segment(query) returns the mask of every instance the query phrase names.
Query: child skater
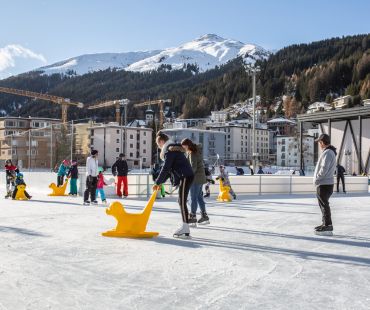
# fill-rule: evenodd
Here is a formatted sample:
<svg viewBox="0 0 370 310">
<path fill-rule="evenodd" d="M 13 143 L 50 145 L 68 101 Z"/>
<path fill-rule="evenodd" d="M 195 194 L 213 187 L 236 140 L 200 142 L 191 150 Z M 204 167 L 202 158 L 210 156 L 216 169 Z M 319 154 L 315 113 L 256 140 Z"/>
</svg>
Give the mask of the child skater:
<svg viewBox="0 0 370 310">
<path fill-rule="evenodd" d="M 26 184 L 23 178 L 23 174 L 19 172 L 18 172 L 16 177 L 15 184 L 15 188 L 12 195 L 12 198 L 14 201 L 18 190 L 17 186 L 20 185 L 26 185 Z M 33 197 L 31 196 L 30 196 L 26 190 L 24 192 L 27 199 L 31 199 Z"/>
<path fill-rule="evenodd" d="M 105 194 L 104 189 L 104 185 L 108 185 L 107 184 L 104 179 L 103 173 L 103 169 L 101 168 L 99 168 L 99 171 L 97 185 L 96 193 L 96 197 L 97 199 L 99 195 L 99 193 L 102 201 L 102 203 L 107 203 Z"/>
<path fill-rule="evenodd" d="M 78 174 L 78 170 L 77 161 L 72 159 L 71 166 L 68 172 L 67 177 L 70 178 L 70 190 L 69 195 L 73 196 L 77 196 L 77 186 Z"/>
</svg>

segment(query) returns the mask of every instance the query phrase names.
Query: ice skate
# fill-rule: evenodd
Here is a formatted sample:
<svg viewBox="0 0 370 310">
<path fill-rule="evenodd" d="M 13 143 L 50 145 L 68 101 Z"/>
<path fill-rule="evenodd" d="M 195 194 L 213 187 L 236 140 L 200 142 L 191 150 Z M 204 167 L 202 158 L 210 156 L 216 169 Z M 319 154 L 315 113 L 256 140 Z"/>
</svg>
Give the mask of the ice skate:
<svg viewBox="0 0 370 310">
<path fill-rule="evenodd" d="M 209 218 L 206 212 L 203 213 L 202 211 L 201 217 L 198 221 L 198 225 L 199 224 L 203 225 L 210 224 Z"/>
<path fill-rule="evenodd" d="M 186 239 L 190 239 L 190 233 L 189 224 L 187 223 L 183 223 L 183 224 L 173 235 L 173 237 L 177 238 Z"/>
<path fill-rule="evenodd" d="M 333 236 L 333 226 L 331 225 L 326 225 L 328 226 L 322 225 L 315 228 L 315 234 L 325 236 Z"/>
<path fill-rule="evenodd" d="M 189 226 L 195 228 L 197 227 L 197 219 L 195 214 L 190 213 L 189 216 Z"/>
<path fill-rule="evenodd" d="M 98 205 L 98 201 L 95 200 L 90 202 L 92 203 L 90 204 L 94 205 Z"/>
<path fill-rule="evenodd" d="M 84 200 L 83 205 L 86 205 L 84 206 L 90 205 L 90 201 L 85 201 Z"/>
</svg>

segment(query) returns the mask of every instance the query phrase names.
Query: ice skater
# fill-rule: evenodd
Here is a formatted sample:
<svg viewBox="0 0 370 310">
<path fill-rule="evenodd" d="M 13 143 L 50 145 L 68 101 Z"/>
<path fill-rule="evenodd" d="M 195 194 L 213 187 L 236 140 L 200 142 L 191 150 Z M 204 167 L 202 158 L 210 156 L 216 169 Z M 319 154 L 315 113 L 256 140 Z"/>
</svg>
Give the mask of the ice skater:
<svg viewBox="0 0 370 310">
<path fill-rule="evenodd" d="M 113 176 L 117 176 L 116 192 L 117 196 L 124 198 L 128 197 L 128 182 L 127 178 L 128 172 L 128 167 L 126 159 L 125 161 L 125 156 L 122 152 L 116 161 L 112 166 L 112 172 Z M 122 186 L 123 188 L 123 195 L 122 192 Z"/>
<path fill-rule="evenodd" d="M 209 224 L 209 217 L 206 211 L 205 201 L 204 203 L 202 188 L 207 181 L 204 166 L 201 145 L 197 145 L 193 143 L 190 139 L 186 138 L 181 141 L 181 145 L 182 145 L 186 152 L 186 156 L 189 161 L 194 174 L 194 179 L 192 184 L 190 188 L 191 204 L 191 212 L 189 215 L 189 223 L 196 225 L 196 223 L 203 224 Z M 198 204 L 201 211 L 201 218 L 197 221 L 196 215 Z"/>
<path fill-rule="evenodd" d="M 70 190 L 69 195 L 73 196 L 77 196 L 77 186 L 78 174 L 78 170 L 77 161 L 72 159 L 71 166 L 68 172 L 67 177 L 70 178 Z"/>
<path fill-rule="evenodd" d="M 6 181 L 6 191 L 7 193 L 5 197 L 6 198 L 12 197 L 12 192 L 14 191 L 15 187 L 16 174 L 19 173 L 19 170 L 17 166 L 13 165 L 12 160 L 8 159 L 5 163 Z"/>
<path fill-rule="evenodd" d="M 232 196 L 234 200 L 236 199 L 236 195 L 231 186 L 231 185 L 228 173 L 223 165 L 220 165 L 219 167 L 220 173 L 216 179 L 217 180 L 221 179 L 223 183 L 224 186 L 226 186 L 230 187 L 230 191 L 229 192 L 231 196 Z"/>
<path fill-rule="evenodd" d="M 103 169 L 101 168 L 99 168 L 98 171 L 99 171 L 97 183 L 96 195 L 96 199 L 100 193 L 100 197 L 103 203 L 107 204 L 106 197 L 104 190 L 104 186 L 108 185 L 107 184 L 105 181 L 103 173 Z"/>
<path fill-rule="evenodd" d="M 203 197 L 206 198 L 210 197 L 210 184 L 215 184 L 215 182 L 212 177 L 212 173 L 214 172 L 214 166 L 210 171 L 208 164 L 205 164 L 205 172 L 207 183 L 205 185 L 205 193 Z"/>
<path fill-rule="evenodd" d="M 92 149 L 91 154 L 87 159 L 86 164 L 86 188 L 84 194 L 84 205 L 90 205 L 89 196 L 91 199 L 91 204 L 97 204 L 96 197 L 97 178 L 98 172 L 98 152 L 97 150 L 93 150 Z"/>
<path fill-rule="evenodd" d="M 174 237 L 183 238 L 190 238 L 189 220 L 188 215 L 187 200 L 191 184 L 192 184 L 194 176 L 191 166 L 185 155 L 185 150 L 180 144 L 176 144 L 172 141 L 169 138 L 166 134 L 159 132 L 158 131 L 156 139 L 157 146 L 161 149 L 160 157 L 164 162 L 163 166 L 153 186 L 153 190 L 157 191 L 161 189 L 161 185 L 170 177 L 171 182 L 173 186 L 179 186 L 178 194 L 179 194 L 178 202 L 180 206 L 183 224 L 179 229 L 174 232 Z"/>
<path fill-rule="evenodd" d="M 337 178 L 337 193 L 339 193 L 339 186 L 340 180 L 342 183 L 342 187 L 343 193 L 346 193 L 345 186 L 345 179 L 344 175 L 345 171 L 345 168 L 339 164 L 338 163 L 336 172 Z"/>
<path fill-rule="evenodd" d="M 67 174 L 69 169 L 69 164 L 70 164 L 69 160 L 63 160 L 63 161 L 59 167 L 57 175 L 57 185 L 58 187 L 63 185 L 64 183 L 64 178 Z"/>
<path fill-rule="evenodd" d="M 327 235 L 332 235 L 333 229 L 330 206 L 329 205 L 329 199 L 333 193 L 334 185 L 334 175 L 336 167 L 336 148 L 330 144 L 330 137 L 326 134 L 322 134 L 314 141 L 318 142 L 322 152 L 315 168 L 313 182 L 316 187 L 316 193 L 318 201 L 322 214 L 322 225 L 315 227 L 316 234 Z"/>
</svg>

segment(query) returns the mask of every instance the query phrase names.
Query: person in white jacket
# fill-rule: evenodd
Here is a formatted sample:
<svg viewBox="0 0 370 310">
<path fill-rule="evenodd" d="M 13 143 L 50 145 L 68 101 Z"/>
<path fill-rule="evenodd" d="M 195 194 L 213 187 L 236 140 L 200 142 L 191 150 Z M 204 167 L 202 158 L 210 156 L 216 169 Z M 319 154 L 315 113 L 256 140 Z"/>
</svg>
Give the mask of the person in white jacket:
<svg viewBox="0 0 370 310">
<path fill-rule="evenodd" d="M 331 216 L 331 212 L 329 204 L 329 199 L 333 193 L 334 183 L 334 175 L 336 167 L 336 148 L 330 145 L 330 137 L 326 134 L 321 134 L 319 138 L 315 141 L 319 143 L 319 145 L 322 150 L 322 154 L 318 160 L 314 173 L 313 182 L 316 187 L 316 193 L 319 204 L 322 214 L 322 225 L 315 227 L 316 234 L 332 235 L 333 228 Z"/>
<path fill-rule="evenodd" d="M 88 157 L 86 163 L 86 188 L 84 194 L 84 205 L 90 205 L 89 196 L 91 199 L 91 203 L 93 204 L 97 204 L 96 197 L 97 180 L 98 172 L 98 151 L 96 150 L 92 150 L 91 152 L 91 156 Z"/>
</svg>

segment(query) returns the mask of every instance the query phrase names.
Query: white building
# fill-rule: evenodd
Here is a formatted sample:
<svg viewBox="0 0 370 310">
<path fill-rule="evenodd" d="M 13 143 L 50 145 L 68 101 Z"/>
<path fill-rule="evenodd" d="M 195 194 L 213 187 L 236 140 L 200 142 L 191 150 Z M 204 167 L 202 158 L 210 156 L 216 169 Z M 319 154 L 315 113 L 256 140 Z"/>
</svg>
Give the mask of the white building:
<svg viewBox="0 0 370 310">
<path fill-rule="evenodd" d="M 148 168 L 152 163 L 152 129 L 143 127 L 128 127 L 120 126 L 116 123 L 110 123 L 108 124 L 98 124 L 90 127 L 90 147 L 99 151 L 99 162 L 101 166 L 112 166 L 119 154 L 124 153 L 127 161 L 130 168 Z"/>
<path fill-rule="evenodd" d="M 298 137 L 292 136 L 277 136 L 277 166 L 288 167 L 297 167 L 298 170 L 300 166 L 300 142 Z M 307 136 L 303 136 L 303 142 L 304 162 L 304 167 L 309 167 L 314 166 L 314 137 L 305 135 Z"/>
<path fill-rule="evenodd" d="M 210 129 L 226 133 L 226 155 L 225 159 L 226 163 L 233 163 L 239 165 L 248 164 L 251 162 L 253 153 L 252 148 L 252 136 L 253 130 L 251 124 L 243 124 L 235 122 L 230 122 L 221 126 L 217 125 L 209 125 Z M 267 128 L 262 128 L 256 127 L 256 150 L 259 155 L 258 157 L 260 162 L 267 162 L 269 158 L 269 132 Z"/>
<path fill-rule="evenodd" d="M 329 111 L 333 109 L 332 105 L 328 103 L 324 102 L 316 102 L 308 106 L 307 112 L 308 114 L 311 113 L 326 111 Z"/>
<path fill-rule="evenodd" d="M 333 100 L 333 106 L 337 109 L 341 109 L 348 106 L 349 103 L 352 97 L 353 96 L 347 95 L 345 96 L 339 97 Z"/>
<path fill-rule="evenodd" d="M 184 128 L 180 129 L 165 129 L 161 131 L 165 133 L 175 142 L 180 143 L 183 139 L 187 138 L 191 139 L 194 143 L 198 144 L 202 144 L 203 148 L 203 157 L 207 162 L 213 163 L 217 158 L 217 154 L 221 159 L 225 159 L 225 133 L 213 130 L 206 130 L 191 128 Z"/>
</svg>

